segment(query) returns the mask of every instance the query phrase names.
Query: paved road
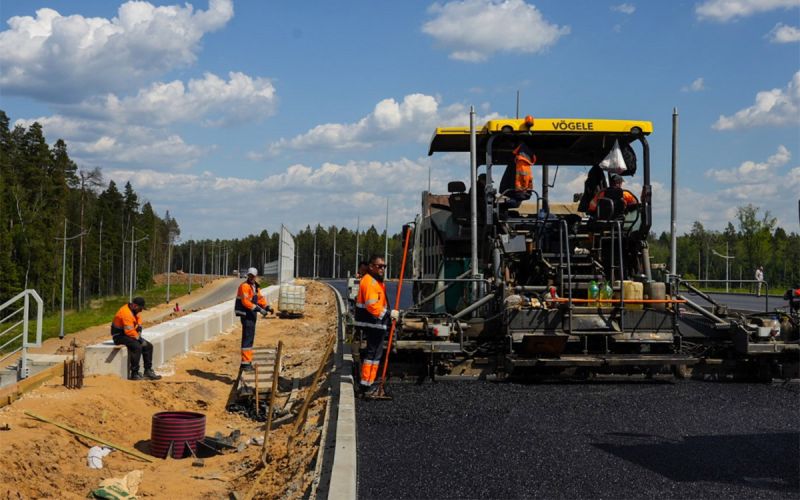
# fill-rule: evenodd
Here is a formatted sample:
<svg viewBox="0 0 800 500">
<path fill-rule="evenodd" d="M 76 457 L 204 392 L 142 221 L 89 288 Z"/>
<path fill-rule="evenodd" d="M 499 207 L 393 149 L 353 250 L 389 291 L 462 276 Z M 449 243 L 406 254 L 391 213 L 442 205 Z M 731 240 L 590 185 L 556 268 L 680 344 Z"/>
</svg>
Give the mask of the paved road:
<svg viewBox="0 0 800 500">
<path fill-rule="evenodd" d="M 799 498 L 800 482 L 800 386 L 717 383 L 688 381 L 670 382 L 626 379 L 622 381 L 574 384 L 562 383 L 532 385 L 480 382 L 456 382 L 392 385 L 394 401 L 357 402 L 359 498 Z"/>
<path fill-rule="evenodd" d="M 237 289 L 242 280 L 235 278 L 228 278 L 225 282 L 219 285 L 209 293 L 196 299 L 191 295 L 183 296 L 178 301 L 184 310 L 195 309 L 201 309 L 213 306 L 225 301 L 234 299 L 236 294 Z M 158 321 L 170 315 L 172 310 L 168 309 L 162 313 L 155 315 L 150 318 L 151 321 Z M 199 294 L 197 289 L 194 294 Z"/>
<path fill-rule="evenodd" d="M 767 304 L 764 296 L 758 297 L 752 295 L 734 294 L 714 293 L 709 295 L 715 300 L 728 305 L 732 309 L 747 311 L 764 312 Z M 789 306 L 787 301 L 778 296 L 770 296 L 768 301 L 769 311 L 772 311 L 776 308 Z"/>
</svg>

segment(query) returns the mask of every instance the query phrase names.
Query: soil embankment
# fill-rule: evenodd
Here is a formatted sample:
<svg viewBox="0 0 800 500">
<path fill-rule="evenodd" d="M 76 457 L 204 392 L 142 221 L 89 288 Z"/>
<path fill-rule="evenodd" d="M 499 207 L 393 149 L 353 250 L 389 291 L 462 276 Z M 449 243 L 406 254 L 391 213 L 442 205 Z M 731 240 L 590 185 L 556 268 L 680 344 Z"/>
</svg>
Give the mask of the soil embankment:
<svg viewBox="0 0 800 500">
<path fill-rule="evenodd" d="M 198 346 L 191 353 L 177 358 L 158 370 L 165 377 L 159 381 L 126 381 L 113 376 L 87 376 L 83 389 L 67 390 L 57 378 L 0 410 L 0 426 L 8 425 L 10 430 L 0 431 L 0 498 L 83 498 L 104 479 L 123 476 L 134 470 L 143 470 L 143 478 L 137 494 L 142 497 L 173 498 L 222 498 L 234 491 L 246 493 L 257 476 L 261 446 L 250 445 L 242 451 L 206 458 L 204 467 L 192 467 L 192 460 L 155 459 L 150 464 L 117 450 L 105 457 L 103 470 L 90 469 L 87 465 L 87 450 L 98 443 L 24 415 L 27 410 L 119 445 L 148 453 L 152 414 L 164 411 L 194 411 L 207 415 L 206 436 L 213 436 L 217 431 L 226 436 L 239 429 L 242 442 L 264 434 L 263 425 L 238 414 L 230 414 L 224 409 L 239 366 L 240 330 L 236 323 L 232 330 Z M 275 347 L 280 339 L 284 344 L 284 369 L 281 380 L 287 390 L 277 402 L 282 406 L 293 378 L 301 380 L 300 396 L 318 367 L 327 341 L 336 332 L 336 307 L 334 295 L 325 285 L 307 282 L 305 317 L 294 319 L 268 318 L 257 323 L 256 347 Z M 256 498 L 301 497 L 309 488 L 313 479 L 313 466 L 328 397 L 323 395 L 312 402 L 306 422 L 287 457 L 286 444 L 293 425 L 282 425 L 273 430 L 269 442 L 269 470 L 256 490 Z"/>
</svg>

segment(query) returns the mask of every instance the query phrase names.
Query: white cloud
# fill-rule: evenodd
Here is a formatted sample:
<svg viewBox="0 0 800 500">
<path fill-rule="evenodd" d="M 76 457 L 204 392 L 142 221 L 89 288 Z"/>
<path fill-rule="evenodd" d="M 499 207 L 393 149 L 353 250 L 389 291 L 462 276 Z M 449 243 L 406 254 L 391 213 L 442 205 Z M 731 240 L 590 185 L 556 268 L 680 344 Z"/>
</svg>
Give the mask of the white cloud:
<svg viewBox="0 0 800 500">
<path fill-rule="evenodd" d="M 495 52 L 530 53 L 541 53 L 556 43 L 559 38 L 570 33 L 570 26 L 560 26 L 547 22 L 536 7 L 521 0 L 459 0 L 443 4 L 435 3 L 428 10 L 435 17 L 423 25 L 422 31 L 433 37 L 451 51 L 450 58 L 470 62 L 482 62 Z"/>
<path fill-rule="evenodd" d="M 329 123 L 318 125 L 306 132 L 290 139 L 283 138 L 269 145 L 266 153 L 250 152 L 249 157 L 254 160 L 277 154 L 283 150 L 317 150 L 321 149 L 340 150 L 365 149 L 370 148 L 383 141 L 410 140 L 428 140 L 435 127 L 468 124 L 469 110 L 465 105 L 457 104 L 442 107 L 435 97 L 422 94 L 411 94 L 406 96 L 399 102 L 392 98 L 385 99 L 376 104 L 372 112 L 354 123 Z M 480 118 L 479 122 L 492 118 L 497 115 L 492 113 Z"/>
<path fill-rule="evenodd" d="M 785 25 L 779 22 L 767 35 L 767 38 L 773 43 L 789 43 L 800 42 L 800 31 L 797 27 Z"/>
<path fill-rule="evenodd" d="M 791 154 L 785 146 L 780 145 L 776 153 L 772 155 L 764 162 L 756 162 L 749 160 L 742 163 L 739 167 L 728 169 L 711 169 L 706 172 L 705 176 L 722 183 L 729 184 L 740 184 L 746 186 L 752 186 L 759 183 L 774 183 L 779 168 L 787 164 L 791 158 Z"/>
<path fill-rule="evenodd" d="M 610 7 L 611 10 L 617 12 L 630 15 L 634 13 L 636 9 L 635 5 L 627 3 L 624 3 L 616 5 Z"/>
<path fill-rule="evenodd" d="M 740 18 L 748 17 L 755 14 L 761 13 L 783 8 L 787 9 L 800 6 L 800 0 L 707 0 L 695 6 L 695 13 L 700 20 L 709 20 L 719 22 L 726 22 Z"/>
<path fill-rule="evenodd" d="M 690 85 L 682 87 L 682 92 L 697 92 L 705 90 L 704 78 L 701 77 L 694 80 Z"/>
<path fill-rule="evenodd" d="M 738 167 L 726 169 L 710 169 L 705 174 L 708 178 L 726 186 L 710 192 L 698 192 L 690 189 L 679 192 L 679 205 L 691 207 L 691 216 L 680 216 L 684 219 L 684 226 L 697 220 L 711 228 L 721 229 L 730 221 L 735 220 L 737 207 L 752 204 L 770 212 L 778 218 L 779 224 L 790 228 L 796 221 L 796 202 L 800 188 L 800 167 L 786 168 L 791 162 L 791 152 L 781 144 L 775 153 L 763 161 L 744 160 Z"/>
<path fill-rule="evenodd" d="M 712 127 L 717 130 L 728 130 L 740 128 L 750 128 L 758 126 L 772 126 L 795 125 L 800 123 L 800 70 L 794 74 L 792 79 L 787 85 L 786 89 L 774 89 L 757 93 L 754 105 L 736 112 L 733 116 L 726 116 L 722 115 Z"/>
<path fill-rule="evenodd" d="M 28 127 L 34 122 L 38 122 L 42 125 L 46 137 L 63 138 L 68 144 L 70 157 L 82 166 L 99 166 L 103 167 L 127 165 L 135 166 L 148 165 L 155 167 L 187 168 L 193 165 L 213 147 L 204 147 L 188 144 L 178 135 L 165 130 L 141 126 L 119 124 L 54 115 L 55 116 L 16 120 L 15 125 Z"/>
<path fill-rule="evenodd" d="M 166 83 L 157 82 L 140 91 L 134 96 L 120 98 L 113 94 L 89 99 L 77 105 L 61 107 L 72 113 L 120 123 L 156 124 L 160 126 L 177 122 L 191 122 L 216 125 L 256 120 L 273 114 L 277 100 L 274 87 L 269 79 L 251 77 L 239 72 L 230 72 L 228 82 L 211 73 L 206 73 L 202 79 L 191 79 L 187 85 L 178 80 Z"/>
<path fill-rule="evenodd" d="M 205 34 L 223 27 L 233 16 L 232 0 L 209 0 L 209 10 L 197 11 L 189 4 L 157 7 L 145 1 L 130 1 L 119 6 L 117 17 L 111 19 L 83 17 L 79 15 L 63 16 L 54 10 L 46 8 L 36 10 L 36 16 L 15 16 L 8 20 L 9 29 L 0 33 L 0 90 L 9 95 L 25 95 L 51 102 L 76 102 L 94 94 L 128 90 L 139 86 L 148 79 L 177 67 L 188 65 L 195 61 L 200 41 Z"/>
<path fill-rule="evenodd" d="M 383 228 L 386 198 L 390 203 L 390 224 L 393 228 L 413 219 L 418 210 L 419 193 L 427 187 L 428 167 L 433 166 L 433 188 L 442 192 L 451 173 L 435 160 L 427 157 L 415 161 L 404 158 L 389 162 L 354 161 L 341 164 L 324 163 L 316 168 L 301 164 L 291 165 L 280 172 L 258 179 L 218 176 L 209 172 L 201 173 L 166 172 L 150 169 L 113 169 L 104 171 L 104 175 L 118 183 L 130 181 L 143 198 L 156 201 L 160 209 L 168 209 L 180 222 L 183 235 L 223 237 L 218 231 L 220 227 L 231 237 L 260 231 L 266 223 L 272 231 L 282 223 L 294 231 L 316 221 L 324 226 L 333 225 L 355 227 L 356 217 L 360 217 L 362 230 L 371 224 Z M 241 217 L 241 213 L 265 213 L 262 220 Z M 418 179 L 418 183 L 409 183 L 408 179 Z"/>
</svg>

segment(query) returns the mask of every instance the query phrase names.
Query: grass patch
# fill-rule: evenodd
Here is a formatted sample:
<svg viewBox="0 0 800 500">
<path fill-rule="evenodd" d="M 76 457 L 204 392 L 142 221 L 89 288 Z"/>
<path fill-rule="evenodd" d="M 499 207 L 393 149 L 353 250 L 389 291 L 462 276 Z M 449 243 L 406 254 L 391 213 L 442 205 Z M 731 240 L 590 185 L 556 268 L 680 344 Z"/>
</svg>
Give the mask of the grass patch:
<svg viewBox="0 0 800 500">
<path fill-rule="evenodd" d="M 66 335 L 80 331 L 90 327 L 104 324 L 109 325 L 118 309 L 129 300 L 127 295 L 91 299 L 86 308 L 80 311 L 72 310 L 65 310 L 64 317 L 64 334 Z M 61 320 L 60 310 L 50 311 L 45 310 L 42 322 L 42 340 L 59 336 Z M 166 303 L 166 285 L 156 285 L 147 290 L 136 291 L 133 295 L 144 297 L 148 308 Z M 170 297 L 173 303 L 175 298 L 188 292 L 188 285 L 170 285 Z M 0 340 L 0 346 L 22 331 L 22 325 L 6 333 Z M 2 352 L 8 352 L 17 348 L 21 345 L 21 339 L 6 347 Z M 33 337 L 36 327 L 36 321 L 30 321 L 29 326 L 29 338 Z M 192 291 L 202 288 L 201 284 L 192 284 Z M 19 321 L 18 314 L 11 322 Z M 6 329 L 0 326 L 0 331 Z M 32 307 L 32 311 L 36 308 Z"/>
</svg>

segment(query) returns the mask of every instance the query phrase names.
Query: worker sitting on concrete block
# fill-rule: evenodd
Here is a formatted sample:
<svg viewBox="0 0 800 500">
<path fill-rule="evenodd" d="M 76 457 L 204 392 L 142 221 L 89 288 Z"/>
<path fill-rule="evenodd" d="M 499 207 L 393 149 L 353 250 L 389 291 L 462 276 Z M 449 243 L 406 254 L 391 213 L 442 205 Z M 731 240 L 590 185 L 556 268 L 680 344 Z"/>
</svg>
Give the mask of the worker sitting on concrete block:
<svg viewBox="0 0 800 500">
<path fill-rule="evenodd" d="M 141 312 L 145 306 L 145 300 L 141 297 L 135 297 L 131 302 L 122 306 L 117 312 L 111 324 L 111 331 L 112 339 L 115 345 L 125 345 L 128 351 L 129 363 L 128 380 L 141 380 L 142 376 L 139 372 L 140 358 L 144 357 L 144 378 L 151 380 L 157 380 L 162 378 L 153 371 L 152 366 L 153 345 L 142 338 L 142 325 Z"/>
</svg>

